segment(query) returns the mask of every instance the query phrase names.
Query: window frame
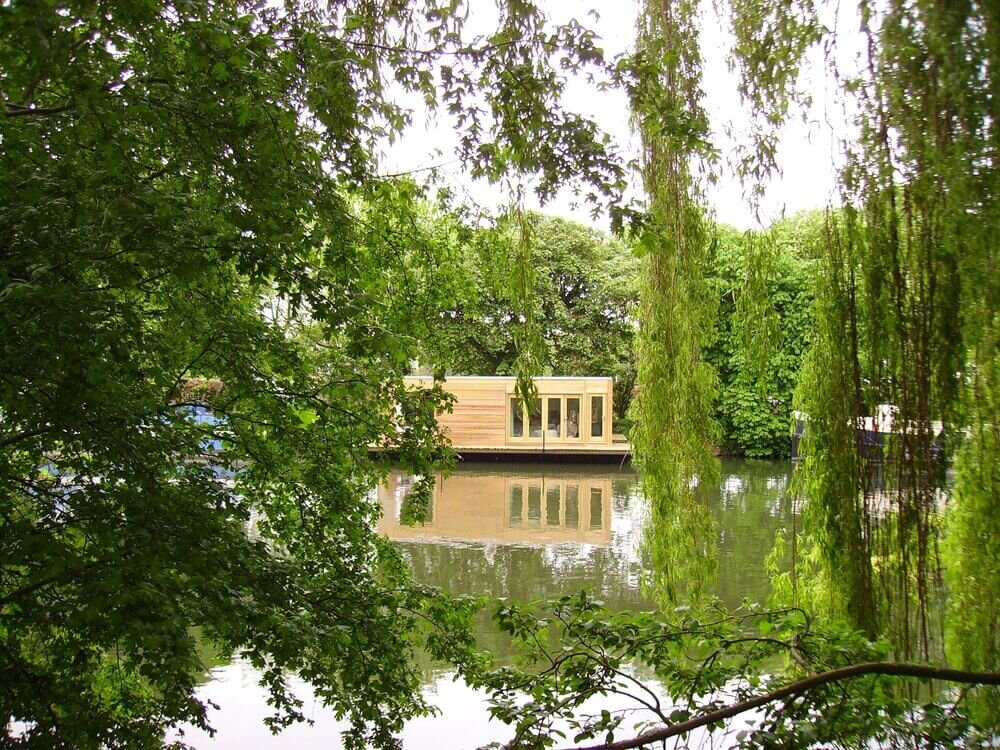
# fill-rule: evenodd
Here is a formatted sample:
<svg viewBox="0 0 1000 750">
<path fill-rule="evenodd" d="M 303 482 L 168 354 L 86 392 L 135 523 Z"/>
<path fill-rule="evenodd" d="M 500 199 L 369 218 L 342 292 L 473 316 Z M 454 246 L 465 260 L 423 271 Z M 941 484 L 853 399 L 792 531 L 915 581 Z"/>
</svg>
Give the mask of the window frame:
<svg viewBox="0 0 1000 750">
<path fill-rule="evenodd" d="M 564 393 L 539 393 L 538 398 L 541 402 L 541 436 L 531 436 L 531 418 L 525 402 L 512 393 L 506 393 L 505 428 L 505 438 L 506 442 L 537 444 L 550 441 L 566 442 L 575 444 L 583 442 L 590 437 L 584 435 L 584 426 L 589 424 L 589 413 L 583 413 L 592 394 L 584 392 L 568 394 Z M 550 400 L 559 403 L 559 436 L 548 435 L 549 406 Z M 568 436 L 568 412 L 570 399 L 579 402 L 577 413 L 577 435 L 573 437 Z M 522 435 L 516 436 L 512 434 L 514 422 L 513 416 L 515 403 L 520 403 Z"/>
<path fill-rule="evenodd" d="M 589 442 L 608 443 L 607 396 L 605 393 L 587 393 L 588 405 L 587 438 Z M 596 398 L 601 400 L 600 417 L 601 435 L 593 435 L 594 417 L 594 402 Z"/>
</svg>

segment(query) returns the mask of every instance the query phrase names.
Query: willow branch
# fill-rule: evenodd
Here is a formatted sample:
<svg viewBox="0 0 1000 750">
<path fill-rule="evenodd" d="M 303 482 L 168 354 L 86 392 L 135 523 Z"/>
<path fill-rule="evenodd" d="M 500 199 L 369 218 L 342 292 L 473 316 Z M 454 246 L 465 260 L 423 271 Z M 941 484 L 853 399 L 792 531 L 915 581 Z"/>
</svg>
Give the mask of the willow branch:
<svg viewBox="0 0 1000 750">
<path fill-rule="evenodd" d="M 629 750 L 674 737 L 704 726 L 730 718 L 739 714 L 788 697 L 805 693 L 822 685 L 869 674 L 936 679 L 971 684 L 1000 685 L 1000 672 L 974 672 L 916 664 L 885 662 L 868 662 L 836 669 L 814 675 L 750 700 L 734 704 L 689 720 L 648 732 L 631 739 L 576 748 L 576 750 Z"/>
</svg>

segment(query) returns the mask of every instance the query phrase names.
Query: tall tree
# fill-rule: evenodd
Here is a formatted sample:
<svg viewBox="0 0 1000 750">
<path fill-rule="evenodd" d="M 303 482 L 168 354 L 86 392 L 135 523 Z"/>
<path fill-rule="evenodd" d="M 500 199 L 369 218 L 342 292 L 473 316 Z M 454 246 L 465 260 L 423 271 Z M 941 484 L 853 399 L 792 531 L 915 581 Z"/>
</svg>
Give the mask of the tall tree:
<svg viewBox="0 0 1000 750">
<path fill-rule="evenodd" d="M 537 324 L 544 348 L 538 374 L 569 375 L 609 375 L 616 378 L 615 404 L 621 417 L 627 407 L 635 381 L 634 323 L 637 289 L 637 259 L 626 246 L 597 231 L 563 219 L 530 213 L 533 282 L 530 295 L 537 307 Z M 518 350 L 515 339 L 517 294 L 510 281 L 515 275 L 510 221 L 503 219 L 490 228 L 462 232 L 464 264 L 473 283 L 454 310 L 443 312 L 434 323 L 435 332 L 426 344 L 428 364 L 447 368 L 452 373 L 474 375 L 515 374 Z"/>
<path fill-rule="evenodd" d="M 827 222 L 816 344 L 802 394 L 814 429 L 807 488 L 814 502 L 819 537 L 833 564 L 834 576 L 856 618 L 874 630 L 888 629 L 901 652 L 928 656 L 934 646 L 942 566 L 937 554 L 942 501 L 949 484 L 944 473 L 958 451 L 956 482 L 946 505 L 954 520 L 953 533 L 968 535 L 970 522 L 989 540 L 997 528 L 995 496 L 997 407 L 993 386 L 1000 295 L 996 272 L 997 191 L 998 18 L 992 4 L 940 5 L 896 1 L 885 8 L 862 6 L 863 33 L 868 42 L 867 66 L 849 84 L 858 97 L 860 133 L 841 181 L 846 209 Z M 976 621 L 981 649 L 953 653 L 963 664 L 976 652 L 977 666 L 996 668 L 999 653 L 996 627 L 972 603 L 994 597 L 1000 571 L 976 546 L 964 543 L 951 565 L 953 574 L 972 566 L 981 572 L 955 590 L 968 605 L 949 624 L 970 636 L 968 625 Z M 863 450 L 853 435 L 857 417 L 878 414 L 881 403 L 893 409 L 881 426 L 892 433 L 880 451 Z"/>
<path fill-rule="evenodd" d="M 801 215 L 776 223 L 766 231 L 742 233 L 727 227 L 719 227 L 715 234 L 715 248 L 707 275 L 708 283 L 719 302 L 712 338 L 705 345 L 705 357 L 718 374 L 719 384 L 714 411 L 720 427 L 722 451 L 754 458 L 790 456 L 789 426 L 792 416 L 792 405 L 803 357 L 809 347 L 815 262 L 808 256 L 821 235 L 823 216 L 819 210 L 812 215 Z M 765 252 L 770 256 L 764 264 L 756 256 Z M 767 246 L 765 251 L 747 246 Z"/>
<path fill-rule="evenodd" d="M 375 535 L 368 489 L 384 468 L 367 454 L 372 445 L 394 448 L 426 475 L 437 451 L 432 413 L 442 398 L 415 399 L 401 385 L 406 362 L 416 354 L 426 310 L 455 306 L 448 243 L 421 229 L 413 186 L 378 178 L 372 150 L 377 139 L 404 128 L 408 115 L 389 95 L 394 87 L 415 91 L 457 115 L 462 154 L 474 172 L 494 177 L 508 168 L 537 175 L 545 195 L 572 175 L 589 174 L 594 191 L 613 190 L 621 172 L 591 123 L 552 105 L 562 85 L 553 65 L 577 66 L 600 56 L 590 35 L 576 24 L 551 30 L 531 3 L 503 3 L 495 34 L 474 40 L 461 37 L 462 10 L 453 3 L 254 3 L 16 2 L 0 6 L 0 339 L 0 716 L 21 722 L 18 737 L 38 747 L 156 746 L 165 728 L 183 721 L 205 725 L 205 709 L 191 693 L 198 671 L 196 633 L 225 650 L 238 649 L 261 670 L 281 724 L 302 717 L 285 681 L 286 670 L 298 671 L 352 726 L 351 745 L 386 744 L 405 718 L 424 709 L 409 655 L 421 642 L 441 653 L 462 643 L 463 605 L 441 606 L 438 596 L 411 585 L 390 547 Z M 399 405 L 409 416 L 405 430 L 396 428 Z"/>
<path fill-rule="evenodd" d="M 998 530 L 995 371 L 1000 302 L 994 237 L 997 231 L 998 145 L 1000 19 L 994 2 L 952 4 L 896 0 L 887 4 L 861 3 L 859 13 L 863 51 L 860 68 L 844 70 L 836 53 L 826 57 L 857 129 L 845 141 L 846 163 L 840 174 L 842 209 L 829 215 L 820 249 L 813 344 L 800 387 L 802 407 L 809 414 L 803 482 L 810 533 L 822 552 L 828 590 L 852 620 L 872 633 L 888 634 L 899 654 L 929 658 L 938 655 L 942 624 L 942 510 L 949 526 L 947 569 L 953 597 L 946 623 L 952 660 L 967 667 L 997 669 L 1000 650 L 995 615 L 976 603 L 995 600 L 1000 574 L 994 550 Z M 742 93 L 757 113 L 777 124 L 788 117 L 804 52 L 821 37 L 830 37 L 813 2 L 778 4 L 741 0 L 732 4 L 736 62 L 743 73 Z M 858 437 L 862 419 L 880 416 L 885 439 L 875 446 Z M 773 143 L 764 138 L 755 163 L 767 174 L 775 167 Z M 997 722 L 996 691 L 983 693 Z M 948 467 L 956 468 L 953 487 L 947 477 Z"/>
</svg>

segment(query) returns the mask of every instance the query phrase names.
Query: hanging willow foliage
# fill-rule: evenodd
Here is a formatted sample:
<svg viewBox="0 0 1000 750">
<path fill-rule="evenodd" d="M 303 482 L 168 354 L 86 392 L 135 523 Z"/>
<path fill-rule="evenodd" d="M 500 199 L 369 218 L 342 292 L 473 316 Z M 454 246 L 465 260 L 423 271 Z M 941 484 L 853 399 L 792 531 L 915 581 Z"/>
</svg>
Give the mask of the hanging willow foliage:
<svg viewBox="0 0 1000 750">
<path fill-rule="evenodd" d="M 772 0 L 730 0 L 731 31 L 734 42 L 729 66 L 739 73 L 738 92 L 750 109 L 747 124 L 747 137 L 736 144 L 736 168 L 745 185 L 752 205 L 757 210 L 759 199 L 763 197 L 768 179 L 781 169 L 777 156 L 781 126 L 787 121 L 796 105 L 808 103 L 810 96 L 796 86 L 805 54 L 813 44 L 821 40 L 821 28 L 812 0 L 799 0 L 795 2 L 776 2 Z"/>
<path fill-rule="evenodd" d="M 516 319 L 514 323 L 514 341 L 517 354 L 514 366 L 517 382 L 515 390 L 517 397 L 523 401 L 533 414 L 537 404 L 538 390 L 534 378 L 542 373 L 545 359 L 545 343 L 536 313 L 539 304 L 535 291 L 535 270 L 532 262 L 533 238 L 533 229 L 528 215 L 524 208 L 523 200 L 519 199 L 509 210 L 508 219 L 513 226 L 512 251 L 510 261 L 512 287 L 510 295 Z"/>
<path fill-rule="evenodd" d="M 736 167 L 754 201 L 762 195 L 762 184 L 781 168 L 776 156 L 778 129 L 808 96 L 796 88 L 806 53 L 822 41 L 834 79 L 841 85 L 845 110 L 855 117 L 840 181 L 843 208 L 830 212 L 819 257 L 812 349 L 801 376 L 798 402 L 809 418 L 800 486 L 808 500 L 803 542 L 821 558 L 808 600 L 822 601 L 874 635 L 888 634 L 902 657 L 939 658 L 946 639 L 948 659 L 968 669 L 997 669 L 1000 664 L 1000 632 L 994 606 L 1000 599 L 1000 439 L 1000 404 L 996 392 L 1000 287 L 995 239 L 1000 235 L 1000 103 L 1000 5 L 993 1 L 937 2 L 906 0 L 859 4 L 864 60 L 860 72 L 839 70 L 835 41 L 811 1 L 731 0 L 732 66 L 741 76 L 739 92 L 751 111 L 748 143 L 737 152 Z M 651 390 L 641 408 L 648 417 L 668 410 L 654 400 L 698 379 L 682 379 L 667 388 L 654 385 L 669 378 L 670 347 L 691 317 L 665 323 L 656 316 L 683 295 L 671 274 L 682 260 L 653 257 L 648 270 L 645 339 L 639 379 Z M 650 127 L 643 127 L 648 187 L 653 206 L 678 205 L 672 167 L 693 151 L 670 144 L 681 155 L 663 160 Z M 753 273 L 767 275 L 766 242 L 750 258 L 744 311 L 766 323 L 766 300 L 754 299 Z M 643 434 L 638 450 L 685 453 L 702 434 L 675 436 L 668 430 L 659 435 Z M 697 58 L 680 54 L 675 62 L 682 73 L 676 95 L 696 88 Z M 645 33 L 661 39 L 676 39 L 669 11 L 653 26 L 647 8 Z M 764 356 L 768 335 L 742 341 L 751 360 Z M 677 209 L 670 229 L 680 246 L 690 237 Z M 981 696 L 994 718 L 1000 719 L 997 691 Z M 862 427 L 882 429 L 885 441 L 869 440 Z M 658 330 L 672 331 L 668 344 L 655 338 Z M 682 290 L 697 286 L 687 275 Z"/>
<path fill-rule="evenodd" d="M 847 165 L 840 176 L 843 208 L 829 215 L 817 296 L 813 347 L 800 384 L 799 404 L 810 415 L 802 484 L 808 497 L 807 524 L 826 561 L 825 577 L 846 614 L 872 633 L 888 633 L 902 657 L 933 658 L 941 654 L 941 633 L 947 632 L 948 658 L 966 668 L 995 669 L 1000 665 L 1000 636 L 994 606 L 1000 598 L 1000 565 L 997 541 L 1000 528 L 1000 457 L 997 453 L 1000 412 L 995 385 L 1000 314 L 1000 274 L 997 270 L 996 238 L 1000 235 L 1000 141 L 996 127 L 1000 117 L 1000 6 L 991 2 L 943 3 L 894 0 L 886 4 L 861 3 L 861 16 L 868 63 L 858 75 L 838 77 L 857 112 L 858 139 L 849 145 Z M 758 77 L 756 87 L 744 85 L 752 103 L 769 102 L 767 89 L 784 90 L 784 79 L 759 81 L 760 67 L 745 63 L 743 74 Z M 802 55 L 801 35 L 812 33 L 807 23 L 783 26 L 792 53 Z M 869 441 L 860 429 L 865 417 L 878 417 L 885 441 Z M 750 29 L 756 16 L 738 14 L 757 3 L 736 3 L 735 26 Z M 743 37 L 737 52 L 755 61 L 761 52 Z M 948 585 L 942 581 L 941 538 Z M 947 537 L 942 534 L 942 509 L 947 517 Z M 803 2 L 800 11 L 806 18 L 811 6 Z M 952 487 L 946 471 L 954 466 Z"/>
<path fill-rule="evenodd" d="M 696 596 L 714 573 L 714 531 L 707 510 L 694 501 L 693 488 L 714 478 L 719 473 L 712 452 L 718 434 L 709 416 L 717 380 L 699 350 L 714 320 L 714 309 L 702 277 L 710 252 L 710 244 L 693 169 L 709 164 L 715 155 L 708 140 L 708 121 L 701 104 L 697 3 L 690 0 L 650 0 L 640 14 L 637 51 L 629 64 L 628 86 L 634 120 L 643 142 L 643 179 L 650 206 L 638 243 L 643 256 L 639 318 L 637 394 L 630 411 L 637 424 L 632 433 L 634 457 L 642 471 L 645 494 L 650 498 L 653 518 L 647 541 L 652 555 L 654 590 L 674 602 L 682 589 Z"/>
<path fill-rule="evenodd" d="M 879 413 L 879 404 L 892 405 L 881 426 L 892 430 L 881 451 L 866 451 L 855 442 L 853 484 L 833 492 L 829 472 L 816 474 L 811 486 L 826 498 L 824 531 L 829 534 L 845 507 L 861 505 L 864 523 L 853 527 L 850 545 L 869 550 L 852 561 L 856 579 L 872 579 L 878 590 L 867 619 L 871 625 L 888 630 L 904 656 L 916 649 L 926 659 L 935 649 L 940 575 L 937 545 L 948 447 L 997 429 L 991 381 L 998 310 L 995 261 L 997 156 L 996 44 L 989 39 L 997 30 L 987 5 L 893 2 L 883 13 L 865 5 L 863 19 L 868 51 L 867 71 L 848 85 L 857 92 L 861 110 L 859 143 L 852 151 L 842 182 L 844 204 L 857 207 L 838 216 L 843 231 L 831 232 L 826 255 L 831 275 L 840 276 L 844 286 L 826 290 L 839 296 L 845 335 L 833 340 L 827 356 L 852 364 L 841 392 L 841 404 L 850 403 L 852 418 Z M 952 504 L 968 504 L 981 471 L 995 472 L 997 454 L 964 446 Z M 843 414 L 807 394 L 812 418 L 843 422 Z M 831 463 L 833 451 L 816 451 L 817 461 Z M 990 524 L 990 507 L 976 523 Z"/>
</svg>

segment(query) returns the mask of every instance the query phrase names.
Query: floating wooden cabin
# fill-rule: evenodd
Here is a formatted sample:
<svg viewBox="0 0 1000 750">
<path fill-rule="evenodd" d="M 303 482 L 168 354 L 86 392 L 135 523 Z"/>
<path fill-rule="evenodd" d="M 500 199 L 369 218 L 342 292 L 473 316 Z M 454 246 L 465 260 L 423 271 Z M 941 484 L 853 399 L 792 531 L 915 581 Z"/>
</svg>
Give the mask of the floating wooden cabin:
<svg viewBox="0 0 1000 750">
<path fill-rule="evenodd" d="M 538 396 L 531 408 L 515 396 L 516 377 L 510 376 L 456 376 L 445 379 L 442 388 L 455 397 L 453 412 L 438 415 L 439 423 L 460 455 L 543 455 L 547 457 L 623 458 L 629 455 L 630 449 L 624 437 L 612 434 L 613 379 L 609 377 L 535 377 Z M 432 377 L 414 376 L 406 379 L 414 387 L 432 387 Z"/>
</svg>

